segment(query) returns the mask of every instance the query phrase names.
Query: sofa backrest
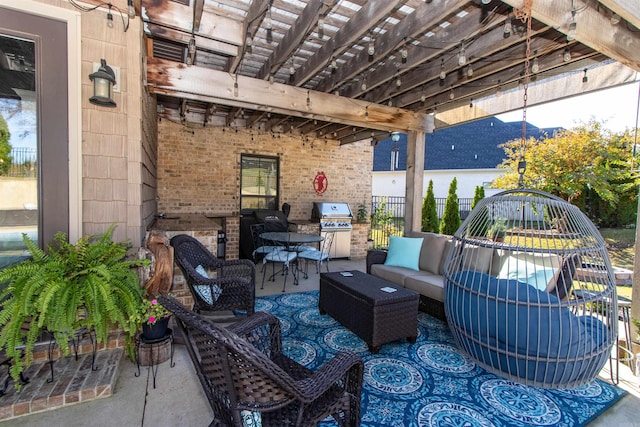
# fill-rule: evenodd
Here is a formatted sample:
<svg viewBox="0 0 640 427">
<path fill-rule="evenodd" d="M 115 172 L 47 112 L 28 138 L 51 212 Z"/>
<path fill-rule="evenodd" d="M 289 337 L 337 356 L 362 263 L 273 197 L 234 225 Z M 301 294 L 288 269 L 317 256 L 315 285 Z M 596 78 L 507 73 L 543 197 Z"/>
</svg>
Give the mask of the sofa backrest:
<svg viewBox="0 0 640 427">
<path fill-rule="evenodd" d="M 441 274 L 441 267 L 443 260 L 446 256 L 448 248 L 447 241 L 450 241 L 451 237 L 449 236 L 427 232 L 411 232 L 406 234 L 407 237 L 419 238 L 423 238 L 423 242 L 420 254 L 419 263 L 419 269 L 434 274 Z"/>
</svg>

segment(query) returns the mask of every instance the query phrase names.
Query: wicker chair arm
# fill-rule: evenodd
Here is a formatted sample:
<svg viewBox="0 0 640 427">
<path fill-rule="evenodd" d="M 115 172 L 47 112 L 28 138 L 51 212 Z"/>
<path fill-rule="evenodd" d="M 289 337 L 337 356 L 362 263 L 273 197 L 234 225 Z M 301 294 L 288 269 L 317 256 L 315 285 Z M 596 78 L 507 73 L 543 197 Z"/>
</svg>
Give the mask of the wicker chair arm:
<svg viewBox="0 0 640 427">
<path fill-rule="evenodd" d="M 312 402 L 317 399 L 331 387 L 341 382 L 346 392 L 359 397 L 362 386 L 364 366 L 364 364 L 361 358 L 356 354 L 349 352 L 340 352 L 325 364 L 311 376 L 295 383 L 300 393 L 300 399 L 306 403 Z"/>
<path fill-rule="evenodd" d="M 371 250 L 367 252 L 366 263 L 366 270 L 369 275 L 371 272 L 371 266 L 374 264 L 382 264 L 385 262 L 387 255 L 387 251 L 379 250 Z"/>
</svg>

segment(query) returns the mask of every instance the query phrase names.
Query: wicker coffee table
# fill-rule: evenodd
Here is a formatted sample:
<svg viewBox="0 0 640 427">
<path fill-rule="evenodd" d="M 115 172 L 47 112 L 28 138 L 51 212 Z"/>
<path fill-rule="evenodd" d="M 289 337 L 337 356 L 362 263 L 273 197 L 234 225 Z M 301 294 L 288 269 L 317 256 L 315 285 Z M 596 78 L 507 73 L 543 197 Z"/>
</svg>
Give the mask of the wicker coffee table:
<svg viewBox="0 0 640 427">
<path fill-rule="evenodd" d="M 411 343 L 415 342 L 417 335 L 417 318 L 419 299 L 419 294 L 374 276 L 358 271 L 321 273 L 320 278 L 320 291 L 318 307 L 321 314 L 327 313 L 361 338 L 368 344 L 371 353 L 377 353 L 382 344 L 405 338 Z M 383 288 L 396 290 L 392 292 L 385 292 Z M 344 276 L 343 273 L 349 273 L 353 276 Z"/>
</svg>

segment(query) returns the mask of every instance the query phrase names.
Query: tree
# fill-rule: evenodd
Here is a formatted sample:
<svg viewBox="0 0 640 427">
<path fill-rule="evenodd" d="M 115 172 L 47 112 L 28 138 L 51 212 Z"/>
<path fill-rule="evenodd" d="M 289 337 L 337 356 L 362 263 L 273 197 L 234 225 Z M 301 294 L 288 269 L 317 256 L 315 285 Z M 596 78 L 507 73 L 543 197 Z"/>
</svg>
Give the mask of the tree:
<svg viewBox="0 0 640 427">
<path fill-rule="evenodd" d="M 454 177 L 449 187 L 448 195 L 445 204 L 444 213 L 440 225 L 440 234 L 453 235 L 460 226 L 461 222 L 459 210 L 458 197 L 456 193 L 457 191 L 457 179 Z"/>
<path fill-rule="evenodd" d="M 469 224 L 468 233 L 471 236 L 482 237 L 486 236 L 488 231 L 489 225 L 489 215 L 488 208 L 485 206 L 482 211 L 474 214 L 474 221 Z M 471 205 L 471 208 L 473 211 L 479 201 L 485 198 L 484 186 L 476 186 L 474 193 L 474 198 Z"/>
<path fill-rule="evenodd" d="M 11 167 L 12 161 L 12 157 L 10 156 L 11 150 L 11 146 L 9 142 L 10 133 L 8 127 L 7 123 L 0 114 L 0 175 L 7 175 Z"/>
<path fill-rule="evenodd" d="M 434 181 L 430 180 L 428 186 L 427 192 L 424 199 L 422 209 L 422 226 L 421 228 L 423 232 L 438 232 L 438 222 L 437 207 L 433 189 L 433 182 Z"/>
<path fill-rule="evenodd" d="M 571 202 L 577 199 L 591 187 L 600 198 L 615 206 L 619 199 L 617 183 L 633 181 L 630 164 L 631 156 L 631 140 L 611 133 L 603 128 L 602 123 L 592 120 L 573 129 L 555 133 L 553 137 L 537 140 L 529 137 L 524 146 L 524 156 L 526 163 L 526 171 L 524 175 L 524 186 L 553 194 Z M 518 181 L 517 167 L 523 152 L 521 139 L 502 144 L 507 157 L 499 167 L 508 171 L 491 184 L 499 188 L 517 188 Z"/>
<path fill-rule="evenodd" d="M 475 188 L 473 202 L 472 200 L 471 208 L 473 211 L 473 209 L 479 201 L 485 198 L 485 195 L 484 186 L 476 186 Z"/>
</svg>

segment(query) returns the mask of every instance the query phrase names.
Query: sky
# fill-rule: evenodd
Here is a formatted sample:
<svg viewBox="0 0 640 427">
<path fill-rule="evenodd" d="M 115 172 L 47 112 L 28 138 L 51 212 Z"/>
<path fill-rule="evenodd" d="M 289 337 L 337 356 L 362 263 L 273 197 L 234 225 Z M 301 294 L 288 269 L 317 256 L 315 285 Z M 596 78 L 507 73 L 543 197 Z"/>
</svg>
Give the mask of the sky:
<svg viewBox="0 0 640 427">
<path fill-rule="evenodd" d="M 568 129 L 582 123 L 588 122 L 591 117 L 604 123 L 604 127 L 614 132 L 621 132 L 627 129 L 632 129 L 636 127 L 636 118 L 638 110 L 638 101 L 640 81 L 575 97 L 527 108 L 527 122 L 540 128 L 561 127 Z M 505 122 L 522 121 L 522 109 L 495 116 Z"/>
</svg>

